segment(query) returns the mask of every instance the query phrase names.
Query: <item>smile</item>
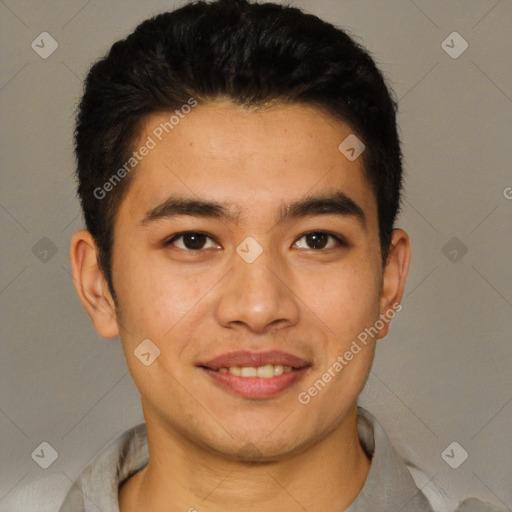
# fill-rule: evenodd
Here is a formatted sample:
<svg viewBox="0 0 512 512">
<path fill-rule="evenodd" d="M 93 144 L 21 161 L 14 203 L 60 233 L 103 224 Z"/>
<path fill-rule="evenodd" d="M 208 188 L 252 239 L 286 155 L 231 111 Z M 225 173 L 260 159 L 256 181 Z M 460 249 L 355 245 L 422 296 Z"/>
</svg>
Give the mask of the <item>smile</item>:
<svg viewBox="0 0 512 512">
<path fill-rule="evenodd" d="M 208 377 L 209 381 L 221 389 L 235 395 L 253 399 L 262 399 L 275 397 L 293 386 L 302 379 L 311 366 L 306 360 L 290 354 L 278 351 L 257 352 L 245 351 L 238 351 L 219 356 L 209 361 L 197 365 Z"/>
<path fill-rule="evenodd" d="M 245 367 L 233 366 L 228 368 L 224 367 L 219 368 L 217 371 L 221 373 L 226 373 L 228 372 L 233 375 L 243 377 L 254 377 L 265 378 L 265 379 L 291 372 L 294 369 L 290 366 L 285 366 L 278 364 L 275 365 L 271 364 L 257 367 Z"/>
</svg>

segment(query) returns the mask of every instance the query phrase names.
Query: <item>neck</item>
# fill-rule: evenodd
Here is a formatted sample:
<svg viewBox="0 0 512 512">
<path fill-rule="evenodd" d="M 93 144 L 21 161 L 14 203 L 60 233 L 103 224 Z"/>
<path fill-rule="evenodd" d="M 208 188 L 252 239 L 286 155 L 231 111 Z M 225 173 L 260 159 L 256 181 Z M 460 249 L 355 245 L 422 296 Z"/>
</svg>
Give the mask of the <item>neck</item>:
<svg viewBox="0 0 512 512">
<path fill-rule="evenodd" d="M 175 432 L 170 436 L 168 429 L 156 422 L 146 420 L 150 457 L 148 465 L 124 483 L 119 492 L 120 512 L 140 512 L 148 510 L 155 512 L 176 510 L 187 511 L 215 512 L 264 510 L 268 512 L 287 511 L 309 511 L 344 510 L 356 498 L 363 486 L 369 471 L 370 463 L 359 442 L 357 431 L 357 416 L 355 406 L 338 427 L 322 440 L 300 453 L 290 457 L 269 462 L 246 462 L 225 458 L 194 443 Z"/>
</svg>

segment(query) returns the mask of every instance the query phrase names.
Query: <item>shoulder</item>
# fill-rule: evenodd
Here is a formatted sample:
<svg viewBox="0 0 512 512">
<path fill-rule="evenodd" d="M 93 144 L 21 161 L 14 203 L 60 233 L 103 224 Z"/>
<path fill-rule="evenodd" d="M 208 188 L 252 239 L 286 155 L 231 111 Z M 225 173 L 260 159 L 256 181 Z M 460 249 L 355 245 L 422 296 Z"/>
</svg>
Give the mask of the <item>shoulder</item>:
<svg viewBox="0 0 512 512">
<path fill-rule="evenodd" d="M 118 512 L 118 487 L 127 478 L 146 465 L 149 458 L 146 429 L 145 424 L 141 424 L 124 432 L 100 451 L 92 461 L 80 474 L 73 484 L 58 512 L 89 512 L 98 508 L 91 508 L 93 504 L 104 512 Z"/>
<path fill-rule="evenodd" d="M 474 498 L 469 498 L 460 503 L 458 507 L 455 512 L 506 512 L 506 509 L 497 507 L 491 504 L 480 501 Z"/>
</svg>

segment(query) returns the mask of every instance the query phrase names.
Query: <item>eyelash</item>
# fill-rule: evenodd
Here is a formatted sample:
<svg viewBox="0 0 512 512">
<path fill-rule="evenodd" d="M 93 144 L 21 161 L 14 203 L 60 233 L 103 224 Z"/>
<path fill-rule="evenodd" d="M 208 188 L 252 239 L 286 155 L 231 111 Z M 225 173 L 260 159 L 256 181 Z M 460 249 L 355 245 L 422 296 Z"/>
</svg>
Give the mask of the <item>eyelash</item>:
<svg viewBox="0 0 512 512">
<path fill-rule="evenodd" d="M 326 235 L 332 239 L 334 239 L 338 245 L 338 247 L 348 247 L 349 245 L 345 239 L 339 235 L 327 231 L 317 230 L 313 230 L 302 234 L 301 236 L 297 238 L 294 244 L 298 242 L 301 239 L 309 235 L 313 234 L 317 234 Z M 164 246 L 172 245 L 173 243 L 187 235 L 202 235 L 211 240 L 215 240 L 211 236 L 204 232 L 200 231 L 186 231 L 174 235 L 164 243 Z M 186 249 L 178 248 L 178 249 L 189 252 L 200 252 L 205 249 Z M 332 249 L 332 247 L 325 249 L 326 248 L 318 249 L 308 249 L 316 252 L 320 252 Z"/>
</svg>

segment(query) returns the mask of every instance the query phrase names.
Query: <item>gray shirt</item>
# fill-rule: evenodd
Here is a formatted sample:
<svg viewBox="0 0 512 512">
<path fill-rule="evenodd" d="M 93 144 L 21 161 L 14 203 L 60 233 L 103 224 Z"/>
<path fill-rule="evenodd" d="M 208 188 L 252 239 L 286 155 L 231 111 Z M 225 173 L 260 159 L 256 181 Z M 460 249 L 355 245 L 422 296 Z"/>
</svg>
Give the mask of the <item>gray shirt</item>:
<svg viewBox="0 0 512 512">
<path fill-rule="evenodd" d="M 382 427 L 368 411 L 358 407 L 358 431 L 362 446 L 371 459 L 370 469 L 365 485 L 358 496 L 345 512 L 426 512 L 432 510 L 426 498 L 416 486 L 407 468 L 393 448 L 390 441 Z M 147 436 L 145 424 L 141 424 L 125 432 L 104 449 L 80 475 L 69 491 L 61 507 L 58 512 L 119 512 L 118 497 L 118 489 L 121 483 L 146 465 L 149 459 Z"/>
</svg>

